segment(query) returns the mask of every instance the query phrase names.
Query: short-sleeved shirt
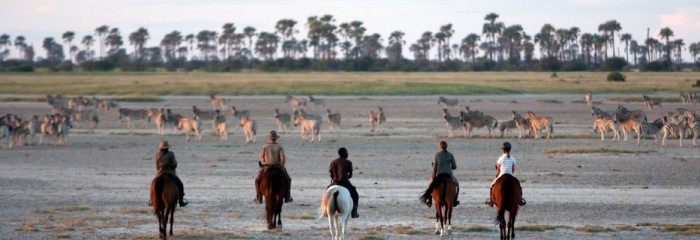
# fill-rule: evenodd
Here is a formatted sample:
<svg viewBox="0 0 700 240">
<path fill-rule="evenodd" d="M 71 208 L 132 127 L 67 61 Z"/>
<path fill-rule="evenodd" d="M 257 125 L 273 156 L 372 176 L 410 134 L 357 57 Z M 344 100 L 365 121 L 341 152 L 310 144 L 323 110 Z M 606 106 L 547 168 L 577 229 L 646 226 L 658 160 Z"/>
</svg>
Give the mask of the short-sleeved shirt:
<svg viewBox="0 0 700 240">
<path fill-rule="evenodd" d="M 177 162 L 175 158 L 174 153 L 170 151 L 166 151 L 168 152 L 158 152 L 155 157 L 155 165 L 157 172 L 158 176 L 165 173 L 169 173 L 175 175 L 176 175 Z"/>
<path fill-rule="evenodd" d="M 348 181 L 352 177 L 352 173 L 353 169 L 352 162 L 344 158 L 339 158 L 332 161 L 329 168 L 330 177 L 333 182 L 341 182 Z"/>
<path fill-rule="evenodd" d="M 516 160 L 512 155 L 508 158 L 507 154 L 504 154 L 498 159 L 496 164 L 500 166 L 500 170 L 499 175 L 500 176 L 507 173 L 508 174 L 513 175 L 513 169 L 516 163 Z"/>
<path fill-rule="evenodd" d="M 433 164 L 433 171 L 432 178 L 436 178 L 438 174 L 446 173 L 452 175 L 452 170 L 456 169 L 457 168 L 454 157 L 450 152 L 446 151 L 441 151 L 435 154 L 435 158 Z"/>
<path fill-rule="evenodd" d="M 265 166 L 281 165 L 281 157 L 284 156 L 284 151 L 281 145 L 277 143 L 268 143 L 262 147 L 261 153 L 262 163 Z"/>
</svg>

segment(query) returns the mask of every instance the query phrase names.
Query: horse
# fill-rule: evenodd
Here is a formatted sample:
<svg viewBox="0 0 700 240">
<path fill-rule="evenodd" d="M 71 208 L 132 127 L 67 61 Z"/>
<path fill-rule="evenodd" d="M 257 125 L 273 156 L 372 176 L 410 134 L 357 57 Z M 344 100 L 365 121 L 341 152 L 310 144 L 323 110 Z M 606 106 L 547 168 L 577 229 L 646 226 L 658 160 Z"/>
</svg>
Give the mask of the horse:
<svg viewBox="0 0 700 240">
<path fill-rule="evenodd" d="M 167 234 L 166 234 L 168 219 L 170 220 L 170 236 L 173 236 L 173 230 L 174 214 L 180 194 L 176 181 L 172 175 L 168 174 L 161 174 L 153 179 L 150 190 L 150 197 L 154 213 L 157 217 L 159 222 L 160 239 L 167 239 Z"/>
<path fill-rule="evenodd" d="M 519 180 L 510 174 L 505 174 L 498 178 L 493 186 L 491 197 L 493 202 L 497 208 L 498 215 L 495 223 L 499 224 L 501 239 L 508 239 L 515 238 L 514 225 L 518 211 L 520 202 L 522 198 L 522 193 Z M 506 222 L 504 214 L 507 210 L 509 213 L 509 220 L 507 226 L 507 233 L 506 230 Z"/>
<path fill-rule="evenodd" d="M 266 220 L 268 224 L 268 229 L 282 228 L 281 213 L 285 195 L 289 187 L 287 182 L 281 169 L 277 167 L 271 167 L 264 170 L 261 174 L 259 187 L 258 191 L 264 196 L 266 208 Z"/>
<path fill-rule="evenodd" d="M 431 196 L 435 203 L 436 217 L 435 234 L 440 234 L 442 237 L 451 235 L 452 228 L 451 225 L 451 218 L 455 200 L 457 194 L 455 182 L 450 174 L 440 174 L 431 182 L 429 189 L 431 191 L 426 190 L 420 198 L 421 202 L 427 203 L 429 208 Z M 447 228 L 444 227 L 446 223 Z"/>
<path fill-rule="evenodd" d="M 345 235 L 347 222 L 353 208 L 353 201 L 348 189 L 339 185 L 335 185 L 328 188 L 321 198 L 321 204 L 319 210 L 319 218 L 328 217 L 329 221 L 329 226 L 331 238 L 337 240 L 345 240 Z"/>
</svg>

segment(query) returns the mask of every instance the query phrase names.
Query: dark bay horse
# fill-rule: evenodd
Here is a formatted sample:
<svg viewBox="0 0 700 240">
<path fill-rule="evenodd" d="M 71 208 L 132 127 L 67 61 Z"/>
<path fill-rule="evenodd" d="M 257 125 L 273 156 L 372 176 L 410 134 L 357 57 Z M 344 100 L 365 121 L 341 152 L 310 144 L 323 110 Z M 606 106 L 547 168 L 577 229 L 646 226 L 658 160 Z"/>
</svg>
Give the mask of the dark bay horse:
<svg viewBox="0 0 700 240">
<path fill-rule="evenodd" d="M 455 182 L 450 174 L 439 174 L 431 183 L 428 190 L 420 197 L 421 202 L 429 202 L 431 196 L 434 201 L 436 213 L 436 223 L 435 234 L 439 234 L 442 236 L 449 236 L 452 230 L 451 225 L 451 217 L 455 199 L 457 194 Z M 446 224 L 448 228 L 444 228 Z"/>
<path fill-rule="evenodd" d="M 170 219 L 170 231 L 169 233 L 172 237 L 173 233 L 174 212 L 177 205 L 180 194 L 176 181 L 172 175 L 168 174 L 161 174 L 154 178 L 151 184 L 150 193 L 150 197 L 154 213 L 157 217 L 159 222 L 160 239 L 167 239 L 167 233 L 166 235 L 168 219 Z"/>
<path fill-rule="evenodd" d="M 268 229 L 274 229 L 278 227 L 282 228 L 281 213 L 285 195 L 287 190 L 289 187 L 282 170 L 276 167 L 271 167 L 266 169 L 262 172 L 260 177 L 259 192 L 261 192 L 265 199 L 266 209 L 266 218 L 268 225 Z"/>
<path fill-rule="evenodd" d="M 519 180 L 510 174 L 505 174 L 495 181 L 491 194 L 491 198 L 497 209 L 498 214 L 495 222 L 499 224 L 501 239 L 508 239 L 515 238 L 514 225 L 522 196 L 521 186 Z M 509 220 L 507 224 L 507 232 L 506 229 L 506 222 L 504 214 L 507 210 L 509 213 Z"/>
</svg>

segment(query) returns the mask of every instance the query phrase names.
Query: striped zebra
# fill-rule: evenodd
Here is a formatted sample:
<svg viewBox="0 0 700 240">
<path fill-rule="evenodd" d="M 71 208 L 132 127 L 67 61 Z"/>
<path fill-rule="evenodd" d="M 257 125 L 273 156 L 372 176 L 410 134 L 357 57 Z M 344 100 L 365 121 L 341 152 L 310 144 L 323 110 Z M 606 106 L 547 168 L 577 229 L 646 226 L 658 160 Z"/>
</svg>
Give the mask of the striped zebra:
<svg viewBox="0 0 700 240">
<path fill-rule="evenodd" d="M 692 130 L 693 137 L 692 140 L 693 146 L 697 146 L 696 141 L 698 137 L 699 134 L 700 136 L 700 115 L 693 113 L 687 118 L 687 120 L 688 128 Z"/>
<path fill-rule="evenodd" d="M 57 115 L 50 115 L 46 114 L 42 116 L 40 134 L 39 144 L 42 145 L 46 144 L 46 143 L 50 142 L 54 135 L 55 129 L 54 121 L 57 121 L 56 116 Z"/>
<path fill-rule="evenodd" d="M 518 129 L 518 126 L 515 119 L 511 119 L 511 120 L 503 122 L 500 124 L 499 129 L 501 133 L 500 137 L 503 138 L 506 132 L 510 132 L 514 129 Z"/>
<path fill-rule="evenodd" d="M 530 136 L 534 132 L 528 119 L 522 117 L 522 115 L 515 111 L 511 111 L 513 116 L 512 118 L 515 122 L 517 128 L 519 132 L 518 138 L 523 138 L 521 137 L 525 136 L 526 131 L 528 132 L 527 136 Z"/>
<path fill-rule="evenodd" d="M 232 116 L 240 121 L 240 119 L 244 116 L 250 118 L 250 111 L 248 110 L 240 110 L 235 107 L 236 106 L 231 106 L 231 110 Z"/>
<path fill-rule="evenodd" d="M 327 109 L 327 115 L 326 115 L 331 132 L 335 127 L 341 128 L 341 114 L 339 113 L 331 113 L 331 109 Z"/>
<path fill-rule="evenodd" d="M 474 116 L 478 116 L 483 115 L 483 112 L 479 111 L 472 111 L 469 106 L 465 106 L 465 110 L 467 111 L 460 111 L 460 115 L 463 115 L 468 114 Z"/>
<path fill-rule="evenodd" d="M 196 141 L 200 141 L 202 137 L 201 119 L 200 121 L 196 115 L 193 119 L 187 118 L 180 118 L 178 122 L 178 128 L 179 130 L 183 130 L 185 133 L 186 139 L 189 143 L 190 138 L 190 134 L 194 134 L 195 138 Z"/>
<path fill-rule="evenodd" d="M 89 126 L 88 128 L 91 129 L 95 129 L 98 127 L 99 123 L 99 117 L 95 109 L 87 109 L 85 110 L 73 110 L 71 111 L 65 110 L 63 114 L 64 115 L 70 116 L 73 123 L 79 123 L 88 122 Z M 77 128 L 80 125 L 76 124 L 75 124 Z"/>
<path fill-rule="evenodd" d="M 683 147 L 682 143 L 685 130 L 686 129 L 688 124 L 686 119 L 681 120 L 678 124 L 673 123 L 669 123 L 665 115 L 664 118 L 664 122 L 667 122 L 666 123 L 661 130 L 662 134 L 662 147 L 666 147 L 666 139 L 670 136 L 675 136 L 679 137 L 679 147 Z"/>
<path fill-rule="evenodd" d="M 53 114 L 60 112 L 62 108 L 67 108 L 68 106 L 67 100 L 63 99 L 64 98 L 59 95 L 54 96 L 50 95 L 46 95 L 46 101 L 50 108 Z"/>
<path fill-rule="evenodd" d="M 375 115 L 374 111 L 370 110 L 368 114 L 369 119 L 369 123 L 371 131 L 371 132 L 375 131 L 375 128 L 378 123 L 377 124 L 376 113 Z"/>
<path fill-rule="evenodd" d="M 593 128 L 594 132 L 600 132 L 601 136 L 601 141 L 605 141 L 605 133 L 609 130 L 613 133 L 613 137 L 612 141 L 616 141 L 615 140 L 619 141 L 620 137 L 619 133 L 617 129 L 617 123 L 615 120 L 606 118 L 596 118 L 593 122 Z"/>
<path fill-rule="evenodd" d="M 382 107 L 378 107 L 378 112 L 377 112 L 375 117 L 376 123 L 376 128 L 379 129 L 382 123 L 383 123 L 386 121 L 386 117 Z"/>
<path fill-rule="evenodd" d="M 642 121 L 637 118 L 626 116 L 625 115 L 618 112 L 618 113 L 615 114 L 615 120 L 619 126 L 624 136 L 624 141 L 627 142 L 628 140 L 628 132 L 635 132 L 637 137 L 637 141 L 639 145 L 641 134 L 639 124 L 644 121 Z"/>
<path fill-rule="evenodd" d="M 285 130 L 288 130 L 291 122 L 291 118 L 289 114 L 287 113 L 280 113 L 278 109 L 275 109 L 275 116 L 274 114 L 275 119 L 278 129 L 279 132 L 282 132 L 283 128 Z"/>
<path fill-rule="evenodd" d="M 544 129 L 547 133 L 547 139 L 552 138 L 553 138 L 553 126 L 554 122 L 551 117 L 538 117 L 532 112 L 527 110 L 528 120 L 532 129 L 534 130 L 535 134 L 535 138 L 538 139 L 540 138 L 541 130 Z"/>
<path fill-rule="evenodd" d="M 460 114 L 460 119 L 464 126 L 466 130 L 467 137 L 471 139 L 472 137 L 472 128 L 479 128 L 486 127 L 488 131 L 488 138 L 495 137 L 495 129 L 498 124 L 497 120 L 493 117 L 489 115 L 465 114 Z"/>
<path fill-rule="evenodd" d="M 119 120 L 127 119 L 127 127 L 129 128 L 133 128 L 135 124 L 131 122 L 134 121 L 141 120 L 143 124 L 143 128 L 145 128 L 147 123 L 151 120 L 149 117 L 149 111 L 145 109 L 137 109 L 121 108 L 118 110 L 119 114 Z"/>
<path fill-rule="evenodd" d="M 324 99 L 317 98 L 310 95 L 308 95 L 308 104 L 309 102 L 311 106 L 314 111 L 316 106 L 321 106 L 326 107 Z"/>
<path fill-rule="evenodd" d="M 206 110 L 202 110 L 193 105 L 192 109 L 193 111 L 194 116 L 195 116 L 201 121 L 210 121 L 212 125 L 212 129 L 216 129 L 215 121 L 217 116 L 220 115 L 220 110 L 212 110 L 210 111 Z"/>
<path fill-rule="evenodd" d="M 225 116 L 221 115 L 218 115 L 215 121 L 215 123 L 217 127 L 217 131 L 220 137 L 220 141 L 227 141 L 228 137 L 228 133 L 226 121 Z"/>
<path fill-rule="evenodd" d="M 164 117 L 165 121 L 166 124 L 171 125 L 174 129 L 173 133 L 174 135 L 178 135 L 179 133 L 178 125 L 179 123 L 179 119 L 183 116 L 179 114 L 175 114 L 168 108 L 169 109 L 165 109 Z"/>
<path fill-rule="evenodd" d="M 697 104 L 700 100 L 698 98 L 697 93 L 691 92 L 688 93 L 689 98 L 689 102 L 695 104 L 693 105 L 697 105 Z"/>
<path fill-rule="evenodd" d="M 648 110 L 652 110 L 654 105 L 660 106 L 658 107 L 661 108 L 662 106 L 661 100 L 658 98 L 652 98 L 645 95 L 643 95 L 643 104 L 646 108 Z"/>
<path fill-rule="evenodd" d="M 297 98 L 290 95 L 286 95 L 284 103 L 288 103 L 292 106 L 293 110 L 294 111 L 298 110 L 301 106 L 306 106 L 306 100 L 304 99 Z"/>
<path fill-rule="evenodd" d="M 666 125 L 665 118 L 661 117 L 663 118 L 656 119 L 655 121 L 650 123 L 645 121 L 640 123 L 639 126 L 639 131 L 641 134 L 648 135 L 652 135 L 654 138 L 654 145 L 656 146 L 657 142 L 657 139 L 661 137 L 659 135 L 661 132 L 662 128 Z M 638 143 L 638 147 L 640 145 L 639 141 Z"/>
<path fill-rule="evenodd" d="M 682 90 L 679 95 L 681 99 L 681 103 L 685 105 L 686 104 L 690 103 L 690 99 L 691 93 L 685 94 Z"/>
<path fill-rule="evenodd" d="M 256 140 L 256 134 L 257 128 L 256 123 L 255 121 L 250 119 L 246 116 L 245 115 L 241 117 L 240 124 L 243 128 L 245 137 L 246 139 L 246 143 L 254 143 Z"/>
<path fill-rule="evenodd" d="M 313 143 L 314 139 L 318 136 L 318 143 L 322 142 L 321 141 L 320 128 L 320 120 L 315 118 L 305 118 L 303 112 L 298 112 L 300 113 L 295 114 L 294 121 L 294 126 L 300 126 L 300 130 L 303 141 L 307 141 L 307 137 L 306 134 L 308 133 L 312 136 L 309 142 Z"/>
<path fill-rule="evenodd" d="M 451 115 L 446 108 L 443 108 L 443 118 L 444 118 L 446 122 L 445 124 L 448 131 L 448 138 L 452 138 L 454 136 L 453 133 L 453 129 L 459 128 L 463 128 L 465 132 L 465 138 L 467 135 L 467 131 L 460 117 L 456 117 Z"/>
<path fill-rule="evenodd" d="M 72 129 L 71 118 L 68 116 L 62 116 L 59 121 L 56 125 L 56 131 L 55 133 L 56 137 L 56 141 L 55 145 L 60 146 L 64 146 L 67 140 L 69 133 L 71 127 Z"/>
<path fill-rule="evenodd" d="M 584 100 L 588 106 L 592 106 L 592 92 L 590 91 L 585 95 Z"/>
<path fill-rule="evenodd" d="M 119 107 L 119 104 L 111 100 L 101 99 L 99 99 L 96 104 L 96 109 L 104 109 L 108 111 L 112 109 L 112 108 L 116 108 Z"/>
<path fill-rule="evenodd" d="M 445 107 L 444 108 L 456 106 L 459 102 L 459 99 L 457 98 L 449 99 L 442 96 L 440 96 L 438 100 L 437 104 L 441 104 Z"/>
<path fill-rule="evenodd" d="M 36 135 L 41 133 L 41 120 L 40 120 L 38 115 L 34 115 L 31 119 L 28 124 L 28 129 L 29 131 L 28 136 L 28 140 L 27 138 L 29 144 L 34 145 L 36 142 Z"/>
<path fill-rule="evenodd" d="M 0 147 L 5 146 L 9 146 L 10 136 L 10 128 L 7 117 L 5 116 L 0 116 Z M 5 142 L 4 144 L 2 143 Z"/>
<path fill-rule="evenodd" d="M 617 113 L 620 114 L 620 120 L 626 120 L 630 118 L 631 118 L 635 119 L 640 122 L 647 121 L 647 118 L 645 114 L 642 110 L 632 110 L 634 111 L 629 110 L 623 106 L 619 104 Z"/>
<path fill-rule="evenodd" d="M 217 98 L 213 93 L 212 96 L 211 94 L 207 100 L 207 101 L 211 103 L 212 106 L 214 110 L 218 109 L 220 110 L 225 108 L 226 106 L 226 100 L 223 98 Z"/>
<path fill-rule="evenodd" d="M 596 118 L 600 118 L 613 119 L 613 114 L 609 112 L 603 110 L 597 107 L 593 106 L 591 106 L 591 111 L 592 115 L 596 117 Z"/>
<path fill-rule="evenodd" d="M 165 123 L 167 122 L 165 114 L 165 110 L 162 108 L 159 109 L 155 108 L 151 108 L 148 113 L 150 118 L 151 118 L 156 126 L 158 134 L 163 135 L 164 135 L 165 130 L 164 132 Z"/>
</svg>

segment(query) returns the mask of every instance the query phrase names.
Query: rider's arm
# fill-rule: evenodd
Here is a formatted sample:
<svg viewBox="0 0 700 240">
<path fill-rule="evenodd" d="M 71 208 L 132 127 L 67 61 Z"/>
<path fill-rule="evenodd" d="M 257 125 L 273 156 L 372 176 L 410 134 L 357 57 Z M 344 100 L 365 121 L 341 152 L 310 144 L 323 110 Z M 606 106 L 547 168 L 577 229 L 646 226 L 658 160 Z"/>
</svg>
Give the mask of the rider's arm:
<svg viewBox="0 0 700 240">
<path fill-rule="evenodd" d="M 264 163 L 264 157 L 266 149 L 266 146 L 268 145 L 264 145 L 261 150 L 260 153 L 260 162 L 263 163 Z"/>
<path fill-rule="evenodd" d="M 432 174 L 432 179 L 434 179 L 436 177 L 438 165 L 438 154 L 436 154 L 434 160 L 433 164 L 432 165 L 433 169 Z"/>
<path fill-rule="evenodd" d="M 352 178 L 353 169 L 352 162 L 349 162 L 348 177 L 348 179 Z"/>
<path fill-rule="evenodd" d="M 455 170 L 457 168 L 456 163 L 456 162 L 453 155 L 452 154 L 450 160 L 451 162 L 452 170 Z"/>
<path fill-rule="evenodd" d="M 286 159 L 283 148 L 280 147 L 280 163 L 283 167 L 284 165 L 285 167 Z"/>
</svg>

